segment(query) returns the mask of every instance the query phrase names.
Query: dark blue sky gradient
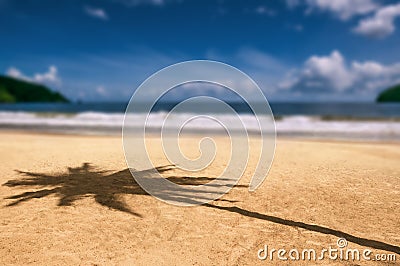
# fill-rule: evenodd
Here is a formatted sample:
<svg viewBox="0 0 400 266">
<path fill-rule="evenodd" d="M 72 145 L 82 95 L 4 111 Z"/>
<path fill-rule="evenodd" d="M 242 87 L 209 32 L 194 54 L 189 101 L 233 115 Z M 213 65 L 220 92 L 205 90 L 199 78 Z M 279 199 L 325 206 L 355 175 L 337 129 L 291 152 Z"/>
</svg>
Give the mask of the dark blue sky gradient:
<svg viewBox="0 0 400 266">
<path fill-rule="evenodd" d="M 172 63 L 193 59 L 213 59 L 229 63 L 245 71 L 264 87 L 267 95 L 273 99 L 282 100 L 328 100 L 335 97 L 339 99 L 345 95 L 346 100 L 357 100 L 357 93 L 332 91 L 330 95 L 310 95 L 278 89 L 269 91 L 267 87 L 275 86 L 294 69 L 301 71 L 306 60 L 313 56 L 328 56 L 336 49 L 349 64 L 353 61 L 373 61 L 385 65 L 391 65 L 400 62 L 399 44 L 400 36 L 397 31 L 381 40 L 355 34 L 352 30 L 359 20 L 372 14 L 356 15 L 344 22 L 331 12 L 318 10 L 307 14 L 304 4 L 292 9 L 287 6 L 286 1 L 167 1 L 162 6 L 149 3 L 127 4 L 130 0 L 67 1 L 39 0 L 24 0 L 18 1 L 0 0 L 0 71 L 5 74 L 12 66 L 31 78 L 36 73 L 45 73 L 50 65 L 56 66 L 61 84 L 52 86 L 73 99 L 94 100 L 125 100 L 148 75 Z M 98 8 L 106 11 L 107 19 L 90 16 L 85 12 L 85 8 Z M 361 94 L 363 99 L 372 99 L 377 91 Z M 256 52 L 269 57 L 266 62 L 261 56 L 254 58 Z M 262 14 L 256 12 L 261 6 L 268 11 Z M 388 5 L 387 1 L 379 1 L 379 5 Z M 246 59 L 246 52 L 254 54 Z"/>
</svg>

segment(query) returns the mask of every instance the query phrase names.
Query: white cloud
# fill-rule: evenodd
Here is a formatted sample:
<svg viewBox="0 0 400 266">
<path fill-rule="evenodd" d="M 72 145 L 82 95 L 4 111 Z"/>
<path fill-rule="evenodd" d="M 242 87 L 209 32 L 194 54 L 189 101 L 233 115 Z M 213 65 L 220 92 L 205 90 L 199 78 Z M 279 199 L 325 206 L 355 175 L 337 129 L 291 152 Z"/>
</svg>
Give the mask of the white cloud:
<svg viewBox="0 0 400 266">
<path fill-rule="evenodd" d="M 359 23 L 353 30 L 357 33 L 363 35 L 376 38 L 382 38 L 387 36 L 393 33 L 395 29 L 394 21 L 396 17 L 400 16 L 400 3 L 397 4 L 385 6 L 377 10 L 373 16 L 363 19 Z"/>
<path fill-rule="evenodd" d="M 329 12 L 333 14 L 341 20 L 347 20 L 355 16 L 367 15 L 374 12 L 374 14 L 368 17 L 361 19 L 356 27 L 353 28 L 353 32 L 362 35 L 374 38 L 383 38 L 391 34 L 395 31 L 395 26 L 394 22 L 396 18 L 400 16 L 400 3 L 382 6 L 375 0 L 286 0 L 286 3 L 289 8 L 294 8 L 300 5 L 304 5 L 308 7 L 305 14 L 310 14 L 316 11 Z"/>
<path fill-rule="evenodd" d="M 50 66 L 49 69 L 49 71 L 42 74 L 38 73 L 34 75 L 34 81 L 38 82 L 39 83 L 58 83 L 59 81 L 59 79 L 57 75 L 57 68 L 54 66 Z"/>
<path fill-rule="evenodd" d="M 308 78 L 310 83 L 313 79 L 312 85 L 316 83 L 315 77 L 318 77 L 318 79 L 325 80 L 331 84 L 336 90 L 342 90 L 349 86 L 352 82 L 352 78 L 345 66 L 345 61 L 342 55 L 337 51 L 333 51 L 330 56 L 323 57 L 313 56 L 308 59 L 305 64 L 305 67 L 303 71 L 303 75 Z"/>
<path fill-rule="evenodd" d="M 87 6 L 83 8 L 85 9 L 84 10 L 89 16 L 103 20 L 108 20 L 109 17 L 108 16 L 105 10 L 100 8 L 96 8 Z"/>
<path fill-rule="evenodd" d="M 384 65 L 378 62 L 372 61 L 359 62 L 355 61 L 348 63 L 339 51 L 333 51 L 330 55 L 324 56 L 312 56 L 305 62 L 302 69 L 290 72 L 283 81 L 279 84 L 279 88 L 290 90 L 306 92 L 318 92 L 322 93 L 327 92 L 358 92 L 362 93 L 375 92 L 379 90 L 392 85 L 400 81 L 400 63 L 388 65 Z"/>
<path fill-rule="evenodd" d="M 23 75 L 21 71 L 18 69 L 14 67 L 11 67 L 7 70 L 6 75 L 17 79 L 25 80 L 30 81 L 32 80 L 28 77 Z"/>
<path fill-rule="evenodd" d="M 180 0 L 114 0 L 112 1 L 120 3 L 128 7 L 132 7 L 140 5 L 147 5 L 162 6 L 168 2 L 177 2 Z"/>
<path fill-rule="evenodd" d="M 24 80 L 41 84 L 44 84 L 56 86 L 60 86 L 61 84 L 61 80 L 58 75 L 58 71 L 56 67 L 54 66 L 50 66 L 48 71 L 44 73 L 37 73 L 32 76 L 34 77 L 30 77 L 24 74 L 18 69 L 14 67 L 11 67 L 7 70 L 6 75 L 7 75 L 14 78 Z"/>
<path fill-rule="evenodd" d="M 273 10 L 268 8 L 269 7 L 263 6 L 259 6 L 255 9 L 255 13 L 262 15 L 265 15 L 272 16 L 276 15 L 276 11 Z"/>
<path fill-rule="evenodd" d="M 299 4 L 300 6 L 300 0 L 286 0 L 286 2 L 287 6 L 291 9 L 297 7 Z"/>
<path fill-rule="evenodd" d="M 104 86 L 98 86 L 96 89 L 96 91 L 99 95 L 104 96 L 108 95 L 107 94 L 107 91 Z"/>
<path fill-rule="evenodd" d="M 342 20 L 346 20 L 356 15 L 363 15 L 371 12 L 378 8 L 378 4 L 375 3 L 374 0 L 306 0 L 306 4 L 309 6 L 308 12 L 313 12 L 314 10 L 327 11 L 332 13 L 338 17 Z M 296 1 L 291 4 L 293 5 Z"/>
</svg>

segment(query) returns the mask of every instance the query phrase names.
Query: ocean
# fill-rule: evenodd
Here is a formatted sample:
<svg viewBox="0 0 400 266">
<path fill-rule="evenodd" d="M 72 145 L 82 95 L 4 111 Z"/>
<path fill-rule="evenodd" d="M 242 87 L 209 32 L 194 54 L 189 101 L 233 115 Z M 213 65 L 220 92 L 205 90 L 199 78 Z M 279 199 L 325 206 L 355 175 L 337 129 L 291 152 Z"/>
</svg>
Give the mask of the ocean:
<svg viewBox="0 0 400 266">
<path fill-rule="evenodd" d="M 274 102 L 270 104 L 275 118 L 276 128 L 278 136 L 320 139 L 394 141 L 400 141 L 400 104 L 354 103 L 292 103 Z M 121 134 L 122 124 L 127 103 L 80 103 L 62 104 L 53 103 L 49 104 L 0 104 L 0 130 L 18 130 L 69 134 L 110 135 Z M 148 118 L 148 128 L 156 131 L 162 127 L 164 119 L 168 113 L 177 103 L 171 102 L 161 102 L 154 107 Z M 223 117 L 228 120 L 230 115 L 220 111 L 219 106 L 197 104 L 189 112 L 181 113 L 175 113 L 179 121 L 190 118 L 197 114 L 208 114 L 213 116 L 217 119 Z M 240 117 L 250 133 L 255 133 L 259 131 L 257 121 L 248 106 L 242 103 L 229 103 Z M 187 124 L 188 130 L 206 130 L 211 132 L 219 130 L 214 123 L 210 123 L 200 120 Z M 138 112 L 130 115 L 139 121 L 146 118 L 147 114 L 141 111 L 141 106 L 137 106 Z M 172 126 L 181 127 L 180 123 Z"/>
</svg>

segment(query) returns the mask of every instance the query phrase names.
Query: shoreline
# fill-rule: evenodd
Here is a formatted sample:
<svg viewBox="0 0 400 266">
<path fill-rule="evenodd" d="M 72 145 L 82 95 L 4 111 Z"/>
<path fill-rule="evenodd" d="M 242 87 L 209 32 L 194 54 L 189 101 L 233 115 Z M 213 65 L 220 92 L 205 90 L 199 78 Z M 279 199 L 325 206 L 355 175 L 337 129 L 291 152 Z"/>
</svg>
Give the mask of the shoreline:
<svg viewBox="0 0 400 266">
<path fill-rule="evenodd" d="M 358 113 L 354 115 L 354 119 L 348 116 L 307 115 L 279 114 L 275 116 L 275 127 L 279 138 L 314 139 L 342 141 L 395 142 L 400 142 L 400 121 L 394 117 L 394 113 L 377 109 L 384 114 L 383 119 L 367 119 L 369 113 Z M 121 113 L 96 112 L 92 111 L 64 115 L 55 113 L 51 114 L 46 113 L 41 115 L 30 112 L 0 112 L 0 130 L 7 131 L 24 131 L 60 134 L 68 133 L 74 135 L 120 135 L 125 115 Z M 133 130 L 137 130 L 143 126 L 141 121 L 147 121 L 146 131 L 151 133 L 160 131 L 163 127 L 168 130 L 177 130 L 185 120 L 191 122 L 185 124 L 183 131 L 189 134 L 199 132 L 214 135 L 224 134 L 224 129 L 217 123 L 209 123 L 201 119 L 193 119 L 193 113 L 173 113 L 167 124 L 164 124 L 167 113 L 159 111 L 148 114 L 141 113 L 129 114 L 128 126 Z M 250 135 L 256 135 L 261 131 L 256 117 L 246 113 L 239 113 L 240 119 Z M 212 116 L 219 121 L 231 121 L 237 116 L 232 116 L 221 113 L 216 113 Z M 240 123 L 231 124 L 229 130 L 233 132 L 242 130 Z M 270 119 L 269 116 L 261 116 L 257 119 Z M 314 110 L 311 105 L 307 107 L 308 112 Z"/>
<path fill-rule="evenodd" d="M 400 145 L 400 140 L 380 139 L 365 139 L 343 138 L 320 137 L 308 136 L 310 137 L 298 136 L 289 136 L 285 135 L 281 136 L 277 135 L 276 137 L 276 141 L 287 141 L 308 142 L 331 143 L 335 143 L 374 144 L 389 144 Z M 122 130 L 118 133 L 116 132 L 112 134 L 93 134 L 95 133 L 70 132 L 66 133 L 58 131 L 53 132 L 46 130 L 36 130 L 14 129 L 8 129 L 0 128 L 0 135 L 14 134 L 25 135 L 34 135 L 55 136 L 70 137 L 99 138 L 121 138 L 122 143 Z M 204 133 L 187 132 L 183 138 L 187 138 L 199 136 L 204 136 Z M 208 132 L 208 135 L 218 137 L 226 137 L 226 135 L 222 133 L 214 132 Z M 153 138 L 159 138 L 161 135 L 154 133 L 148 133 L 146 137 Z M 250 139 L 259 137 L 259 134 L 248 134 Z"/>
</svg>

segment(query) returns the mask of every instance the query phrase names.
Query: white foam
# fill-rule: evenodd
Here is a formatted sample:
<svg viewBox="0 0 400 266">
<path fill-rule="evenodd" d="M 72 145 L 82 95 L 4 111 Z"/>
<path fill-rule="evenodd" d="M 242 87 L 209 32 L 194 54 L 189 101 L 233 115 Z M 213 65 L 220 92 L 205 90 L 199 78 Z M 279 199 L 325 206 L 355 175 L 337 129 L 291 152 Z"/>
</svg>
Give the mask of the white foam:
<svg viewBox="0 0 400 266">
<path fill-rule="evenodd" d="M 330 121 L 322 120 L 318 117 L 302 116 L 286 116 L 276 122 L 277 133 L 289 135 L 330 136 L 379 139 L 383 138 L 396 139 L 400 139 L 400 122 L 396 121 L 372 121 L 350 120 Z M 124 117 L 123 113 L 84 112 L 76 114 L 39 114 L 27 112 L 6 112 L 2 111 L 0 114 L 0 126 L 7 129 L 7 126 L 29 126 L 37 128 L 45 127 L 50 128 L 64 127 L 85 129 L 90 131 L 91 128 L 117 129 L 121 129 Z M 196 119 L 187 124 L 184 128 L 193 129 L 218 130 L 222 129 L 221 125 L 204 119 Z M 162 127 L 167 114 L 166 112 L 158 112 L 149 114 L 147 124 L 148 128 L 158 129 Z M 256 118 L 252 115 L 248 114 L 240 114 L 241 119 L 248 130 L 254 132 L 260 132 Z M 182 122 L 194 116 L 194 114 L 184 113 L 172 114 L 171 121 L 173 123 L 166 126 L 172 128 L 182 126 Z M 143 113 L 137 114 L 129 114 L 132 127 L 139 126 L 141 121 L 148 116 Z M 234 121 L 234 117 L 226 114 L 215 114 L 215 119 L 223 121 Z M 234 126 L 230 130 L 241 129 L 240 125 Z M 262 116 L 258 119 L 263 119 L 268 118 Z"/>
</svg>

